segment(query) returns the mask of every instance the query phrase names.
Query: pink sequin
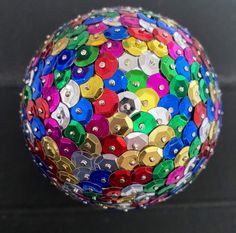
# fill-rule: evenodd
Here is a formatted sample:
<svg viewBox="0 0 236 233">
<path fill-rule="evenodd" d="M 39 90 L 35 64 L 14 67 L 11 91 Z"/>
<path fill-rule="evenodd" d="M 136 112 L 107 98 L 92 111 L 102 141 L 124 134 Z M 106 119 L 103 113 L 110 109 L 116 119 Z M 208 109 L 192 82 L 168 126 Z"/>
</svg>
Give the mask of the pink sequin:
<svg viewBox="0 0 236 233">
<path fill-rule="evenodd" d="M 50 73 L 50 74 L 43 76 L 41 76 L 41 78 L 44 88 L 49 88 L 53 85 L 54 77 L 53 73 Z"/>
<path fill-rule="evenodd" d="M 43 93 L 43 99 L 44 97 L 47 101 L 49 106 L 50 113 L 51 112 L 55 111 L 57 107 L 59 104 L 60 100 L 60 96 L 59 92 L 55 86 L 50 87 L 52 88 L 43 88 L 42 95 Z"/>
<path fill-rule="evenodd" d="M 92 133 L 93 134 L 99 138 L 103 138 L 107 136 L 109 133 L 109 125 L 108 121 L 103 115 L 95 114 L 94 113 L 93 117 L 90 122 L 86 125 L 86 129 L 88 133 Z"/>
<path fill-rule="evenodd" d="M 184 54 L 187 60 L 190 65 L 194 62 L 192 49 L 189 47 L 187 47 L 186 49 L 185 47 Z"/>
<path fill-rule="evenodd" d="M 178 28 L 178 33 L 183 37 L 188 44 L 192 45 L 192 43 L 193 43 L 191 38 L 185 33 L 181 30 L 179 29 Z"/>
<path fill-rule="evenodd" d="M 169 53 L 172 58 L 175 59 L 179 56 L 183 55 L 183 49 L 173 41 L 170 41 L 167 46 L 168 46 Z"/>
<path fill-rule="evenodd" d="M 123 26 L 132 27 L 140 27 L 139 20 L 140 19 L 128 16 L 121 16 L 120 18 L 120 22 L 121 22 Z"/>
<path fill-rule="evenodd" d="M 52 138 L 56 141 L 58 141 L 61 137 L 61 132 L 60 127 L 58 123 L 55 119 L 51 118 L 49 118 L 44 120 L 44 124 L 46 132 L 46 135 Z"/>
<path fill-rule="evenodd" d="M 108 30 L 108 26 L 102 22 L 95 24 L 89 26 L 87 29 L 90 34 L 98 34 L 104 32 L 107 28 Z"/>
<path fill-rule="evenodd" d="M 185 167 L 183 166 L 181 166 L 177 168 L 169 174 L 166 182 L 166 185 L 169 185 L 177 183 L 184 175 L 184 173 Z"/>
<path fill-rule="evenodd" d="M 160 97 L 164 96 L 169 93 L 169 82 L 159 73 L 158 73 L 151 75 L 148 79 L 147 83 L 147 87 L 152 88 L 156 91 L 159 96 Z"/>
<path fill-rule="evenodd" d="M 108 41 L 104 44 L 102 46 L 100 50 L 101 55 L 102 54 L 107 53 L 107 52 L 112 54 L 112 55 L 116 57 L 120 57 L 123 54 L 124 50 L 121 42 L 120 41 L 116 41 L 110 40 Z"/>
<path fill-rule="evenodd" d="M 71 155 L 76 151 L 78 150 L 78 149 L 75 143 L 71 140 L 67 138 L 61 138 L 59 144 L 59 150 L 61 155 L 66 157 L 70 159 L 71 159 Z"/>
<path fill-rule="evenodd" d="M 220 106 L 220 102 L 218 99 L 215 104 L 215 120 L 218 121 L 219 117 L 220 113 L 219 115 Z"/>
</svg>

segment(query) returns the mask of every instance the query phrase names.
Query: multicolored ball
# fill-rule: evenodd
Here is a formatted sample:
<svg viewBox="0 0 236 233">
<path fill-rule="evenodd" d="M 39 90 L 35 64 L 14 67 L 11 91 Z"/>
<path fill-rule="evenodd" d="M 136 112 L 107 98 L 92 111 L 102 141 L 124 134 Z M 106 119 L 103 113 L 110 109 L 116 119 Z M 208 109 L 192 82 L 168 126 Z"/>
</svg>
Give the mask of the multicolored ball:
<svg viewBox="0 0 236 233">
<path fill-rule="evenodd" d="M 192 36 L 188 30 L 169 18 L 138 8 L 121 7 L 94 10 L 87 14 L 80 16 L 61 27 L 45 40 L 44 44 L 29 64 L 24 81 L 25 85 L 22 93 L 21 110 L 22 125 L 27 144 L 33 155 L 33 160 L 45 176 L 57 187 L 71 197 L 84 203 L 93 203 L 106 208 L 115 208 L 125 210 L 146 206 L 164 201 L 181 191 L 192 182 L 203 169 L 213 154 L 220 129 L 222 115 L 221 94 L 215 72 L 201 44 Z"/>
</svg>

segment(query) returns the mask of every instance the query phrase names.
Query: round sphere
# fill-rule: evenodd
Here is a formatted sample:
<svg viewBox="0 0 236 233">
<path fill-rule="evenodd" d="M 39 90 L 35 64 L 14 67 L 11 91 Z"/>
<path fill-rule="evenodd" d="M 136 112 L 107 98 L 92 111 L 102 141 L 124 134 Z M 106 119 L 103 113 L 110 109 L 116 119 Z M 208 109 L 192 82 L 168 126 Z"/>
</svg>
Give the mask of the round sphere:
<svg viewBox="0 0 236 233">
<path fill-rule="evenodd" d="M 79 16 L 62 26 L 44 41 L 43 45 L 30 62 L 24 79 L 25 85 L 22 92 L 21 115 L 23 130 L 27 144 L 33 156 L 33 160 L 45 176 L 57 187 L 71 197 L 84 203 L 92 203 L 107 208 L 115 208 L 125 210 L 146 206 L 164 201 L 183 190 L 205 167 L 213 153 L 220 129 L 222 115 L 221 104 L 221 93 L 218 86 L 217 76 L 202 46 L 197 39 L 192 36 L 188 30 L 169 18 L 138 8 L 122 7 L 120 8 L 105 8 L 101 10 L 94 10 L 87 14 Z"/>
</svg>

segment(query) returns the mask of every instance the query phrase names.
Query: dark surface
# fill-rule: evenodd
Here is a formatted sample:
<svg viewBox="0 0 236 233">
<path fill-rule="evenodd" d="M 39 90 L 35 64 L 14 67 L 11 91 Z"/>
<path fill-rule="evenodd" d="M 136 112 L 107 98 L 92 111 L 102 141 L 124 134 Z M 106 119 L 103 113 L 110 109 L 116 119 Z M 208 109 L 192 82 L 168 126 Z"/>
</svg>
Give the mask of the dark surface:
<svg viewBox="0 0 236 233">
<path fill-rule="evenodd" d="M 236 79 L 234 75 L 236 55 L 235 43 L 236 34 L 235 30 L 236 18 L 236 1 L 222 0 L 208 1 L 204 0 L 192 1 L 177 0 L 141 1 L 78 1 L 48 1 L 44 0 L 36 1 L 29 0 L 21 1 L 13 0 L 4 1 L 0 0 L 0 103 L 1 109 L 0 120 L 1 124 L 0 137 L 0 233 L 37 233 L 106 232 L 142 232 L 183 233 L 187 232 L 196 233 L 236 233 L 236 184 L 235 180 L 236 130 L 235 120 L 236 112 Z M 82 206 L 66 197 L 49 184 L 41 175 L 37 168 L 32 164 L 30 156 L 25 147 L 18 120 L 19 83 L 23 76 L 25 67 L 31 56 L 46 34 L 52 32 L 56 27 L 80 13 L 84 13 L 90 9 L 110 5 L 118 4 L 140 6 L 169 16 L 189 27 L 193 34 L 200 39 L 208 52 L 213 63 L 219 75 L 223 93 L 224 111 L 224 124 L 215 155 L 209 164 L 207 170 L 186 190 L 166 203 L 144 210 L 131 211 L 127 213 L 116 211 L 105 211 Z"/>
</svg>

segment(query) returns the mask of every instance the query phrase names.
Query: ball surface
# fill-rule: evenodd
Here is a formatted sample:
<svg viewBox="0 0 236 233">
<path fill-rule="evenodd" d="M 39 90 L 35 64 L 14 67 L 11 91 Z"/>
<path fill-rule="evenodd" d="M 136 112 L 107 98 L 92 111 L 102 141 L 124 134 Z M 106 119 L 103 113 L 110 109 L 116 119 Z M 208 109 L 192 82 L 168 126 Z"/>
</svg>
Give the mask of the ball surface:
<svg viewBox="0 0 236 233">
<path fill-rule="evenodd" d="M 33 160 L 45 176 L 57 187 L 71 197 L 84 203 L 93 203 L 106 208 L 114 208 L 126 210 L 138 207 L 142 207 L 161 202 L 178 193 L 194 180 L 206 165 L 212 155 L 219 133 L 222 115 L 221 94 L 215 72 L 201 44 L 192 36 L 188 30 L 169 18 L 139 8 L 119 7 L 92 11 L 65 24 L 46 39 L 42 47 L 33 58 L 29 65 L 24 79 L 25 85 L 22 92 L 21 115 L 23 130 L 27 144 L 33 156 Z"/>
</svg>

